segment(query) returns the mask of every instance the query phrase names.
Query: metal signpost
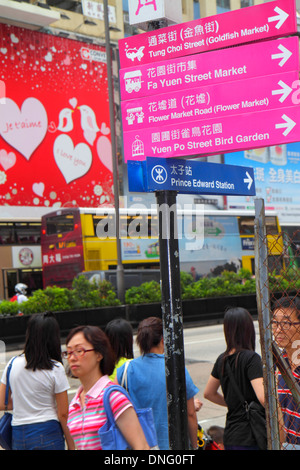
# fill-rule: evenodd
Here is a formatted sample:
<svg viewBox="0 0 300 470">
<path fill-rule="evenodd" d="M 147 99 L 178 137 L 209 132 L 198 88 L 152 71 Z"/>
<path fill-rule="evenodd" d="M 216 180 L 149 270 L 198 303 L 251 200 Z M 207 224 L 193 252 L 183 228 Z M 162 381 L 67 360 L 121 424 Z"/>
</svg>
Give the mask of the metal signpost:
<svg viewBox="0 0 300 470">
<path fill-rule="evenodd" d="M 110 40 L 109 25 L 108 0 L 103 0 L 104 12 L 105 34 L 106 53 L 107 61 L 107 75 L 109 98 L 110 125 L 111 131 L 112 158 L 113 174 L 113 182 L 115 205 L 115 211 L 116 215 L 115 220 L 116 226 L 117 264 L 117 288 L 118 296 L 122 303 L 125 302 L 125 292 L 124 269 L 122 262 L 121 243 L 119 234 L 120 230 L 119 223 L 119 190 L 118 179 L 117 156 L 117 146 L 116 139 L 115 118 L 114 101 L 113 88 L 113 79 L 111 59 L 111 51 Z"/>
<path fill-rule="evenodd" d="M 149 23 L 148 32 L 119 41 L 124 153 L 128 166 L 129 190 L 135 192 L 155 192 L 158 205 L 162 304 L 170 450 L 188 449 L 188 431 L 181 299 L 179 254 L 177 232 L 176 197 L 177 193 L 255 196 L 253 168 L 205 163 L 177 158 L 181 157 L 204 156 L 299 141 L 300 111 L 294 92 L 299 84 L 299 41 L 297 37 L 282 38 L 297 34 L 296 8 L 295 0 L 278 0 L 272 2 L 186 23 L 163 27 L 164 22 Z M 157 4 L 173 0 L 136 0 L 136 5 L 143 5 L 143 13 L 156 11 Z M 167 209 L 169 217 L 164 217 L 162 207 Z M 223 49 L 235 45 L 240 47 Z"/>
</svg>

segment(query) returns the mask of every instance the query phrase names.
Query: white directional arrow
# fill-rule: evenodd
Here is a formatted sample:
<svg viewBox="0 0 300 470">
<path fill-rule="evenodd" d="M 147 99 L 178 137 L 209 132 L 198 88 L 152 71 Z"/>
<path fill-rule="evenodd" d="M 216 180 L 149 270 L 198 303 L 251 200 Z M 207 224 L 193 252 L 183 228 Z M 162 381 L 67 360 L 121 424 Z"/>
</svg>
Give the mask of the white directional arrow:
<svg viewBox="0 0 300 470">
<path fill-rule="evenodd" d="M 246 174 L 247 178 L 244 178 L 244 183 L 246 183 L 247 184 L 248 182 L 248 189 L 249 191 L 252 185 L 253 181 L 253 180 L 249 173 L 247 171 Z"/>
<path fill-rule="evenodd" d="M 284 136 L 287 136 L 292 130 L 296 125 L 296 122 L 295 122 L 286 115 L 284 115 L 286 114 L 282 115 L 282 119 L 285 121 L 284 123 L 276 124 L 276 129 L 284 128 L 285 130 L 283 133 Z"/>
<path fill-rule="evenodd" d="M 274 11 L 278 14 L 277 15 L 272 17 L 268 18 L 268 22 L 274 22 L 278 21 L 279 22 L 275 25 L 276 29 L 280 29 L 289 16 L 290 15 L 278 7 L 275 7 Z"/>
<path fill-rule="evenodd" d="M 271 56 L 273 60 L 276 59 L 282 59 L 279 64 L 280 67 L 284 67 L 283 66 L 288 60 L 292 55 L 292 52 L 291 52 L 281 44 L 278 47 L 278 48 L 281 52 L 282 53 L 274 54 Z"/>
<path fill-rule="evenodd" d="M 279 100 L 282 104 L 283 103 L 293 90 L 293 89 L 281 80 L 278 83 L 278 85 L 282 88 L 280 89 L 274 90 L 272 91 L 272 95 L 282 95 Z"/>
</svg>

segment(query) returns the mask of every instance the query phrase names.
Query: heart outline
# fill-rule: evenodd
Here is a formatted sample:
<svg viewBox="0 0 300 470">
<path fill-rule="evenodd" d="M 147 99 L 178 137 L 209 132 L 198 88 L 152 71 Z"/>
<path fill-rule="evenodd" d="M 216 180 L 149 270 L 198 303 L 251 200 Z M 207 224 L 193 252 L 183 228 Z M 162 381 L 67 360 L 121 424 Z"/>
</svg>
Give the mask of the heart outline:
<svg viewBox="0 0 300 470">
<path fill-rule="evenodd" d="M 11 99 L 6 97 L 5 112 L 0 114 L 0 135 L 7 143 L 23 155 L 28 160 L 44 139 L 48 128 L 48 119 L 46 110 L 42 103 L 37 98 L 28 98 L 24 100 L 20 109 L 16 103 Z M 35 123 L 39 123 L 34 127 L 29 127 L 17 128 L 16 123 L 26 123 L 26 119 L 31 124 L 31 118 Z M 8 131 L 8 125 L 12 126 Z M 14 128 L 12 123 L 14 123 Z"/>
<path fill-rule="evenodd" d="M 16 162 L 16 157 L 15 153 L 11 152 L 8 153 L 5 149 L 1 149 L 0 152 L 0 163 L 5 171 L 6 171 L 14 166 Z"/>
<path fill-rule="evenodd" d="M 54 159 L 66 182 L 68 184 L 77 179 L 87 174 L 92 164 L 92 153 L 88 145 L 84 143 L 80 143 L 75 146 L 71 137 L 65 134 L 61 134 L 55 140 L 53 148 Z M 76 156 L 80 157 L 79 161 Z"/>
</svg>

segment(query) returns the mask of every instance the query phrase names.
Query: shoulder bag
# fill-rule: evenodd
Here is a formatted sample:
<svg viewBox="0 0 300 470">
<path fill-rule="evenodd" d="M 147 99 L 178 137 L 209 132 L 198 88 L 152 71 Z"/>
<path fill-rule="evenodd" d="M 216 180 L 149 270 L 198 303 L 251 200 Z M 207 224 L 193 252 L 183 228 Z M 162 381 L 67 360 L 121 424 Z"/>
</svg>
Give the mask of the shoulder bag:
<svg viewBox="0 0 300 470">
<path fill-rule="evenodd" d="M 11 424 L 12 418 L 12 414 L 9 412 L 7 412 L 9 392 L 9 378 L 13 361 L 14 361 L 15 357 L 14 357 L 9 364 L 7 369 L 6 380 L 5 406 L 5 412 L 0 420 L 0 445 L 3 449 L 7 450 L 11 450 L 12 444 L 12 428 Z"/>
<path fill-rule="evenodd" d="M 254 401 L 248 403 L 244 398 L 235 380 L 234 375 L 229 364 L 226 359 L 226 370 L 228 371 L 229 377 L 237 395 L 239 398 L 244 408 L 246 415 L 248 421 L 254 438 L 260 450 L 267 450 L 267 433 L 265 412 L 264 408 L 261 404 Z"/>
<path fill-rule="evenodd" d="M 132 404 L 138 417 L 141 426 L 145 435 L 147 441 L 150 448 L 156 447 L 158 443 L 157 440 L 156 432 L 153 415 L 152 408 L 140 409 L 136 409 L 125 389 L 118 385 L 112 385 L 105 390 L 103 398 L 104 409 L 107 417 L 107 420 L 102 427 L 97 431 L 100 438 L 101 444 L 103 450 L 127 450 L 131 449 L 118 427 L 116 423 L 110 406 L 109 397 L 112 392 L 117 391 L 125 395 Z"/>
</svg>

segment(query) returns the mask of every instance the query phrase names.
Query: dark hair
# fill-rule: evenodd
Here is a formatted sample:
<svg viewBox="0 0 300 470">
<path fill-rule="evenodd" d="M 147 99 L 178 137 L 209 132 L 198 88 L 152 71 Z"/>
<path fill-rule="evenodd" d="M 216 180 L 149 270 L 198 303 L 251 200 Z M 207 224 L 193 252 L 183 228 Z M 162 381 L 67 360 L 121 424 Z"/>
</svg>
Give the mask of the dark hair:
<svg viewBox="0 0 300 470">
<path fill-rule="evenodd" d="M 112 320 L 106 325 L 105 332 L 109 340 L 116 357 L 116 362 L 122 357 L 129 359 L 133 359 L 133 330 L 131 324 L 125 319 L 120 318 Z"/>
<path fill-rule="evenodd" d="M 300 300 L 298 297 L 294 297 L 290 296 L 291 297 L 284 297 L 274 302 L 272 310 L 274 311 L 278 309 L 289 309 L 294 310 L 296 314 L 298 319 L 300 319 Z"/>
<path fill-rule="evenodd" d="M 74 336 L 78 333 L 82 332 L 86 340 L 92 345 L 96 352 L 99 352 L 103 357 L 99 364 L 100 370 L 103 375 L 111 375 L 114 369 L 115 365 L 115 355 L 110 344 L 109 340 L 107 336 L 103 331 L 103 330 L 96 326 L 86 325 L 82 325 L 84 326 L 79 326 L 71 330 L 67 337 L 66 342 L 66 346 L 69 343 L 73 336 Z"/>
<path fill-rule="evenodd" d="M 208 429 L 207 430 L 207 434 L 218 444 L 223 444 L 224 430 L 224 428 L 220 426 L 214 425 L 213 425 Z"/>
<path fill-rule="evenodd" d="M 225 312 L 224 321 L 224 332 L 227 348 L 225 352 L 224 357 L 225 359 L 229 354 L 229 353 L 233 348 L 237 352 L 244 350 L 250 350 L 255 351 L 255 345 L 256 337 L 254 325 L 253 320 L 249 312 L 245 309 L 241 307 L 233 307 L 235 308 L 230 308 Z"/>
<path fill-rule="evenodd" d="M 136 341 L 139 346 L 141 353 L 145 354 L 149 353 L 152 347 L 157 346 L 160 342 L 163 336 L 163 330 L 162 319 L 155 317 L 149 317 L 141 322 L 138 327 L 137 336 Z"/>
<path fill-rule="evenodd" d="M 51 312 L 43 312 L 45 313 L 31 315 L 27 327 L 24 351 L 26 362 L 26 369 L 39 370 L 51 370 L 54 366 L 54 361 L 62 362 L 60 335 L 60 331 L 58 323 L 53 313 Z"/>
</svg>

